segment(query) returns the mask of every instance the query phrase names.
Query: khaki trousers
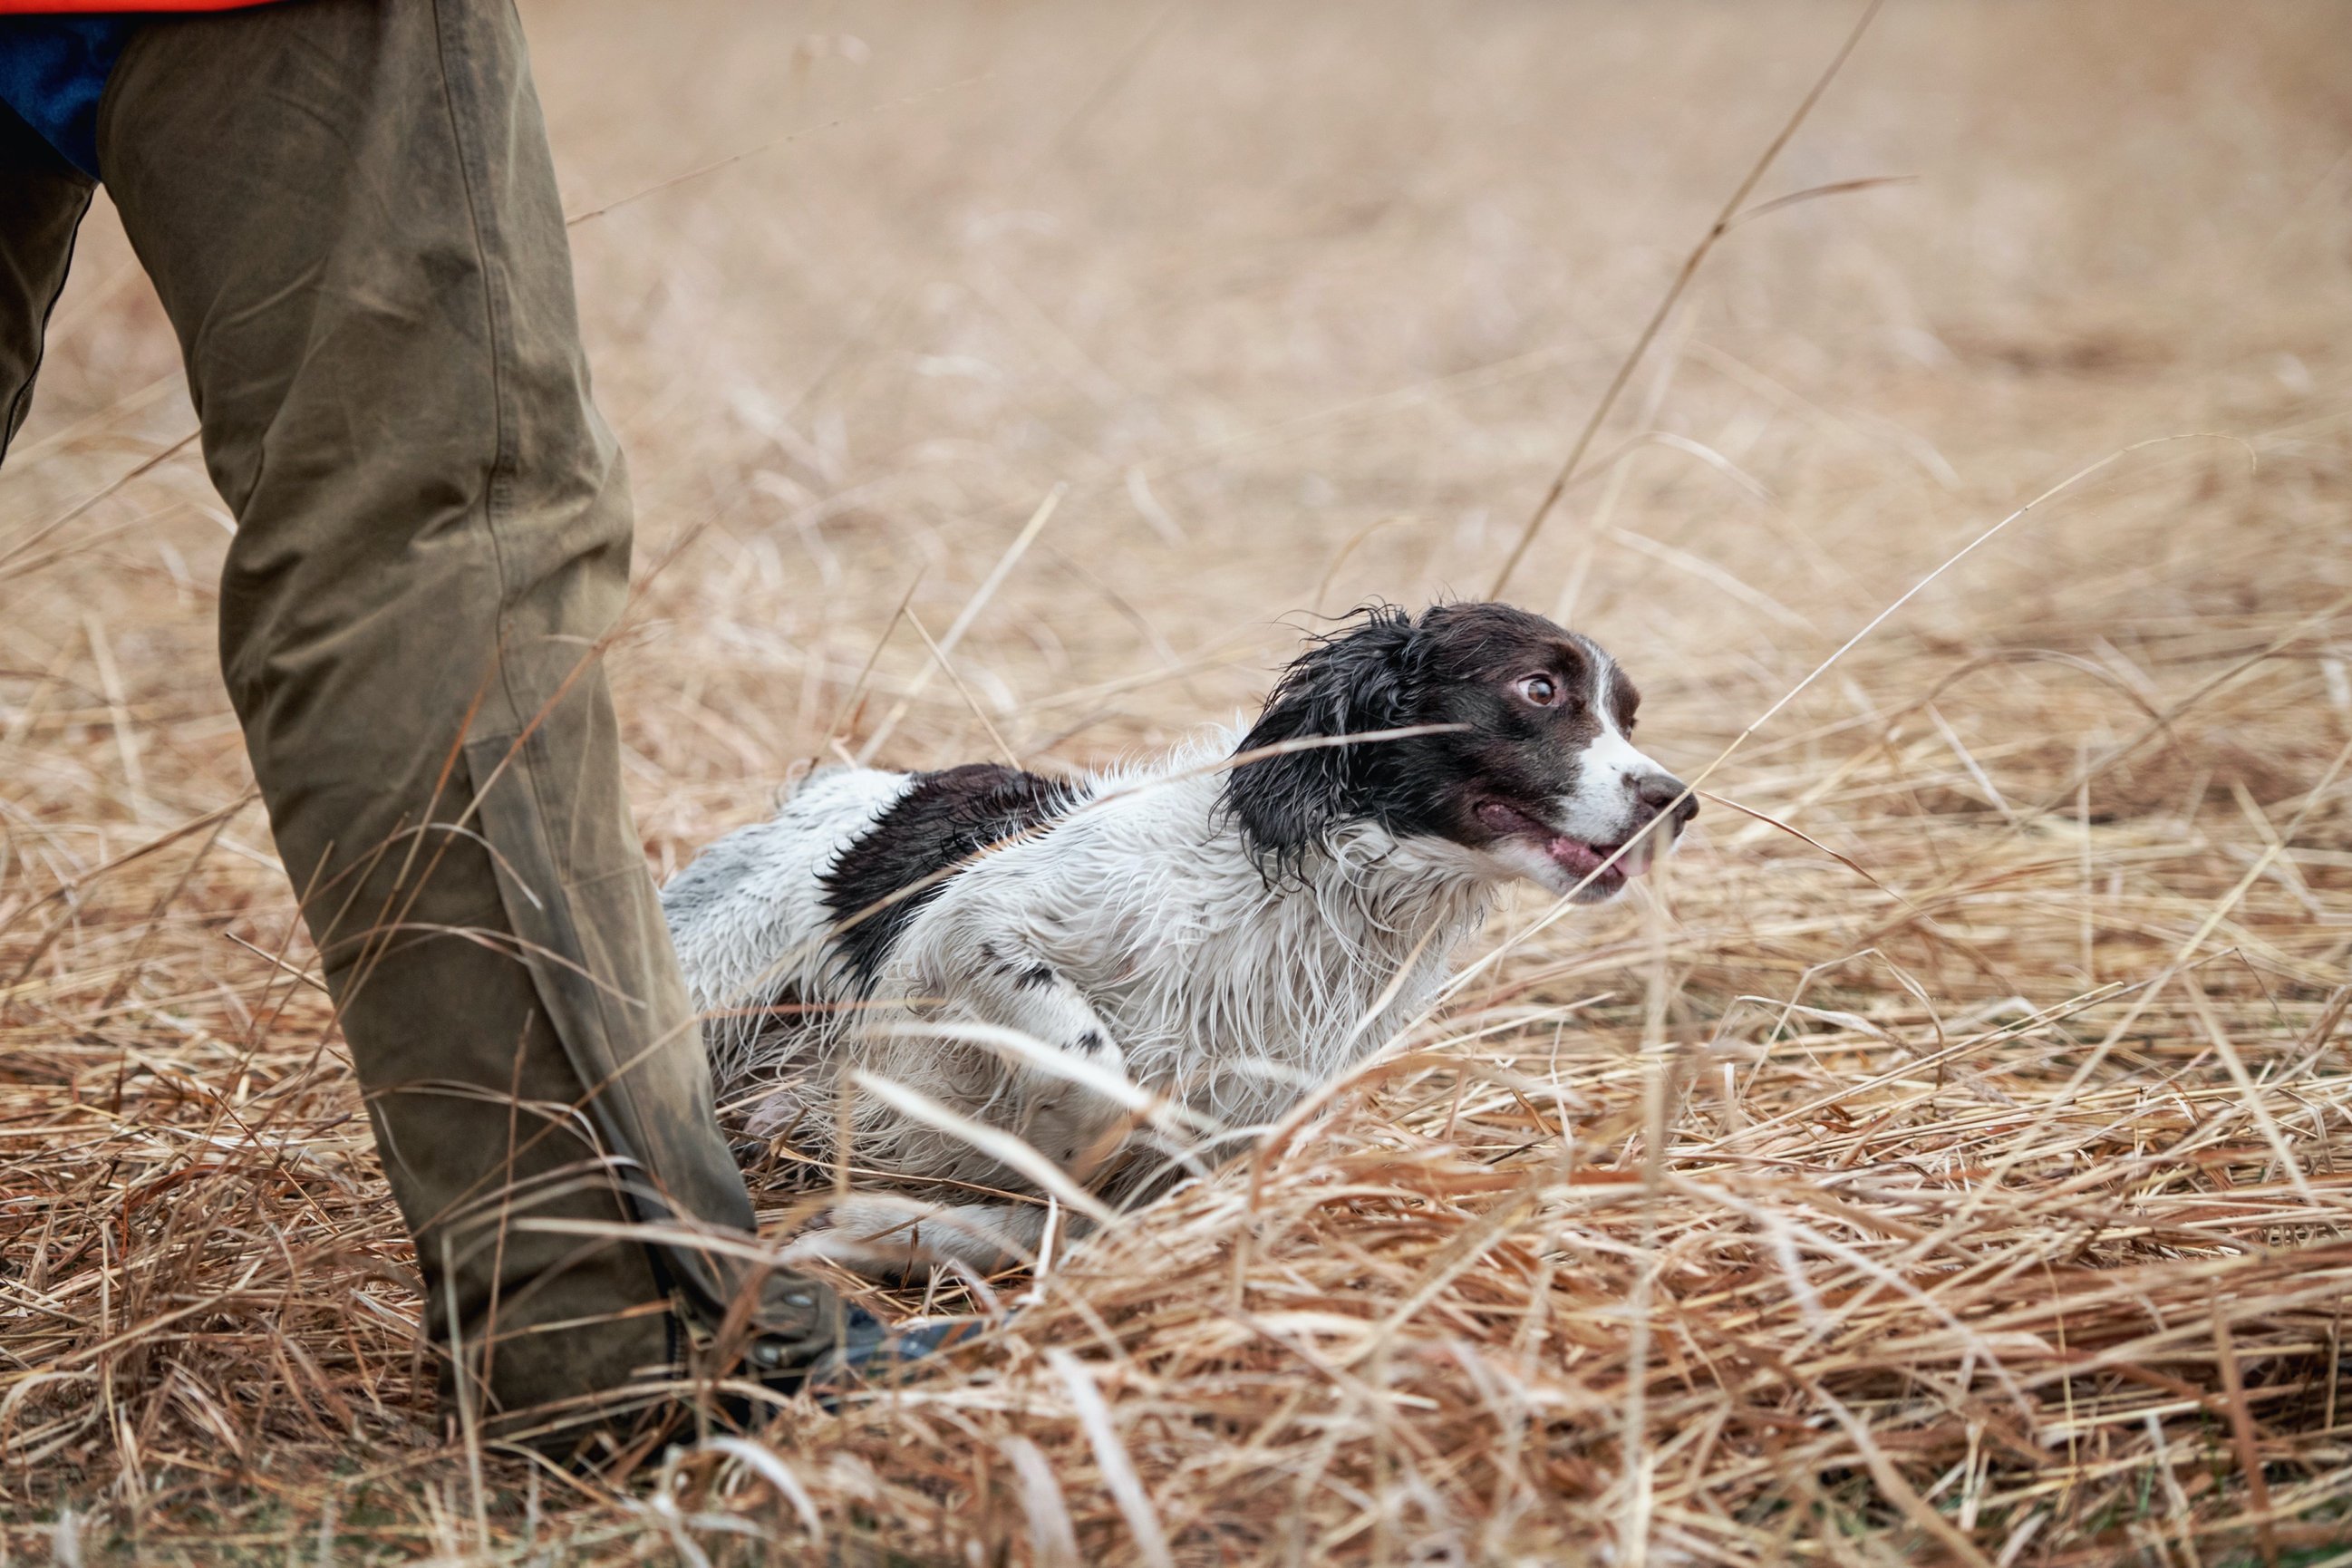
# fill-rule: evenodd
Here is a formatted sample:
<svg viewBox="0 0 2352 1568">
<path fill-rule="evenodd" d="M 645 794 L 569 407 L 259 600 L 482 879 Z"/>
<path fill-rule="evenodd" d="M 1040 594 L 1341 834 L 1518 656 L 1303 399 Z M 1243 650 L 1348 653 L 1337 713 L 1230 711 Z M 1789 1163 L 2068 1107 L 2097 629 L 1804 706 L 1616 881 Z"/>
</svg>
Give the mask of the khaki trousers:
<svg viewBox="0 0 2352 1568">
<path fill-rule="evenodd" d="M 180 337 L 211 478 L 238 520 L 222 584 L 219 637 L 227 687 L 363 1086 L 386 1175 L 417 1244 L 436 1340 L 462 1340 L 472 1389 L 484 1389 L 493 1429 L 528 1426 L 525 1408 L 604 1397 L 634 1379 L 683 1369 L 690 1345 L 721 1324 L 805 1346 L 838 1331 L 835 1299 L 813 1280 L 751 1269 L 722 1249 L 752 1229 L 749 1195 L 715 1122 L 702 1048 L 621 787 L 614 716 L 597 654 L 625 605 L 633 523 L 620 454 L 590 398 L 557 186 L 511 0 L 298 0 L 249 11 L 151 23 L 128 44 L 101 105 L 99 152 L 108 191 Z M 90 184 L 0 107 L 0 405 L 12 436 L 29 400 L 44 321 L 61 285 Z M 635 1221 L 656 1226 L 652 1241 L 599 1234 Z"/>
</svg>

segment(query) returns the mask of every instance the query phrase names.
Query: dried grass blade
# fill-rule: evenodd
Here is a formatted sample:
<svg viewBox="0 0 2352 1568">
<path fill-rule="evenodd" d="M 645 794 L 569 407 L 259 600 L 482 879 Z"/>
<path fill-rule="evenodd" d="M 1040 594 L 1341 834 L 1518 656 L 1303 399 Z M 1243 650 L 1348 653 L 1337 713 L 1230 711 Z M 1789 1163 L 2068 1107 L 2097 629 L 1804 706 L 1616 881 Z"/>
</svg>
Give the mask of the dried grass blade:
<svg viewBox="0 0 2352 1568">
<path fill-rule="evenodd" d="M 699 1446 L 702 1450 L 724 1455 L 758 1473 L 791 1505 L 808 1536 L 812 1547 L 823 1548 L 824 1538 L 822 1519 L 811 1492 L 778 1454 L 758 1443 L 725 1434 L 706 1437 Z"/>
<path fill-rule="evenodd" d="M 1046 1359 L 1067 1389 L 1107 1486 L 1125 1519 L 1143 1562 L 1150 1568 L 1174 1568 L 1174 1561 L 1156 1511 L 1113 1425 L 1108 1408 L 1087 1366 L 1071 1352 L 1057 1348 L 1046 1352 Z"/>
<path fill-rule="evenodd" d="M 927 687 L 932 669 L 942 665 L 1051 518 L 1070 488 L 1065 480 L 1053 487 L 975 591 L 934 648 L 939 660 L 918 676 L 856 755 L 859 766 L 867 765 L 911 708 L 912 703 Z"/>
<path fill-rule="evenodd" d="M 1495 579 L 1486 598 L 1497 599 L 1572 478 L 1589 447 L 1648 348 L 1712 249 L 1731 226 L 1749 195 L 1843 67 L 1885 2 L 1870 0 L 1839 49 L 1725 205 L 1705 236 L 1687 256 L 1676 276 L 1620 367 Z"/>
<path fill-rule="evenodd" d="M 1746 816 L 1797 838 L 1860 876 L 1873 886 L 1905 902 L 1908 906 L 1909 902 L 1853 859 L 1828 847 L 1809 834 L 1773 816 L 1711 791 L 1696 790 L 1695 794 L 1703 799 Z"/>
<path fill-rule="evenodd" d="M 2232 1439 L 2241 1470 L 2248 1484 L 2254 1512 L 2259 1516 L 2258 1537 L 2266 1568 L 2278 1568 L 2279 1547 L 2268 1489 L 2247 1403 L 2234 1341 L 2226 1314 L 2217 1300 L 2212 1310 L 2213 1341 L 2225 1391 Z"/>
<path fill-rule="evenodd" d="M 1021 1499 L 1029 1533 L 1032 1557 L 1036 1568 L 1081 1568 L 1075 1530 L 1059 1481 L 1044 1452 L 1027 1437 L 1015 1435 L 1000 1439 L 997 1447 L 1013 1464 L 1021 1482 Z"/>
<path fill-rule="evenodd" d="M 1845 1430 L 1879 1489 L 1916 1524 L 1944 1544 L 1956 1557 L 1975 1568 L 1993 1568 L 1979 1546 L 1924 1500 L 1889 1459 L 1864 1423 L 1817 1383 L 1806 1378 L 1807 1390 Z"/>
</svg>

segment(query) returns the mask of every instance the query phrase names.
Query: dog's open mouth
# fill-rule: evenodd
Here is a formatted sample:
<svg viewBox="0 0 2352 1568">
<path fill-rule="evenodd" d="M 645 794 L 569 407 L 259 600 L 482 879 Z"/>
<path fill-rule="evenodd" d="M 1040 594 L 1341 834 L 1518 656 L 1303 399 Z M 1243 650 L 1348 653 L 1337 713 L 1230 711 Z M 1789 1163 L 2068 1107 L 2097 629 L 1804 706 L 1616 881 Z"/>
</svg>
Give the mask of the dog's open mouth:
<svg viewBox="0 0 2352 1568">
<path fill-rule="evenodd" d="M 1646 866 L 1649 852 L 1646 841 L 1629 847 L 1617 844 L 1592 844 L 1559 834 L 1527 812 L 1502 801 L 1488 801 L 1476 807 L 1476 816 L 1486 826 L 1503 835 L 1536 845 L 1547 858 L 1580 881 L 1590 877 L 1591 888 L 1612 893 Z"/>
</svg>

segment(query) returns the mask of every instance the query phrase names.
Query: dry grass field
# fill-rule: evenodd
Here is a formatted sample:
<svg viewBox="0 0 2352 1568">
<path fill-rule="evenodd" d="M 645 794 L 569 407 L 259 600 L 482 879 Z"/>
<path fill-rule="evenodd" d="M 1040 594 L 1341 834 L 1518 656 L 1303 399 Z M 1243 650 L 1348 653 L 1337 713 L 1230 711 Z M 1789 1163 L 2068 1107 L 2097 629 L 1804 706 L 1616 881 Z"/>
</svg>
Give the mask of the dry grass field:
<svg viewBox="0 0 2352 1568">
<path fill-rule="evenodd" d="M 214 578 L 230 524 L 201 474 L 171 333 L 101 198 L 55 323 L 40 399 L 0 490 L 0 1562 L 1121 1563 L 2352 1563 L 2352 1378 L 2342 1375 L 2352 1226 L 2352 18 L 2335 5 L 1895 0 L 1756 193 L 1891 179 L 1767 211 L 1729 231 L 1660 334 L 1507 595 L 1601 638 L 1644 688 L 1644 744 L 1704 786 L 1797 831 L 1711 803 L 1670 874 L 1613 907 L 1564 916 L 1528 894 L 1473 945 L 1444 1009 L 1259 1157 L 994 1289 L 1020 1314 L 907 1390 L 794 1413 L 757 1447 L 677 1453 L 599 1481 L 441 1443 L 408 1256 L 213 663 Z M 1133 752 L 1249 709 L 1316 619 L 1367 601 L 1486 596 L 1513 540 L 1690 247 L 1835 49 L 1856 13 L 1832 3 L 980 3 L 537 0 L 529 6 L 602 400 L 634 464 L 643 591 L 614 663 L 646 853 L 666 875 L 834 742 L 913 766 L 1012 751 L 1049 772 Z M 935 677 L 897 605 L 941 636 L 1056 485 L 1063 500 Z M 1849 637 L 2025 501 L 2112 458 L 1973 550 L 1835 660 Z"/>
</svg>

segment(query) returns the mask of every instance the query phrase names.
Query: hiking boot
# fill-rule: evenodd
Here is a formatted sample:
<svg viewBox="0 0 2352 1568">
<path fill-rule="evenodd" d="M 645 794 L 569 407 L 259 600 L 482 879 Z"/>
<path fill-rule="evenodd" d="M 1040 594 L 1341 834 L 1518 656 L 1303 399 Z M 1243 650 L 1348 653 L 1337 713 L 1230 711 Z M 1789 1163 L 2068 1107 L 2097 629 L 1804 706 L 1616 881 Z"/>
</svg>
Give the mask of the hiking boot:
<svg viewBox="0 0 2352 1568">
<path fill-rule="evenodd" d="M 787 1396 L 809 1389 L 845 1392 L 860 1382 L 895 1382 L 909 1364 L 971 1336 L 980 1321 L 969 1318 L 930 1320 L 895 1329 L 856 1305 L 845 1303 L 840 1337 L 812 1345 L 772 1339 L 755 1341 L 746 1356 L 746 1371 L 765 1388 Z"/>
</svg>

